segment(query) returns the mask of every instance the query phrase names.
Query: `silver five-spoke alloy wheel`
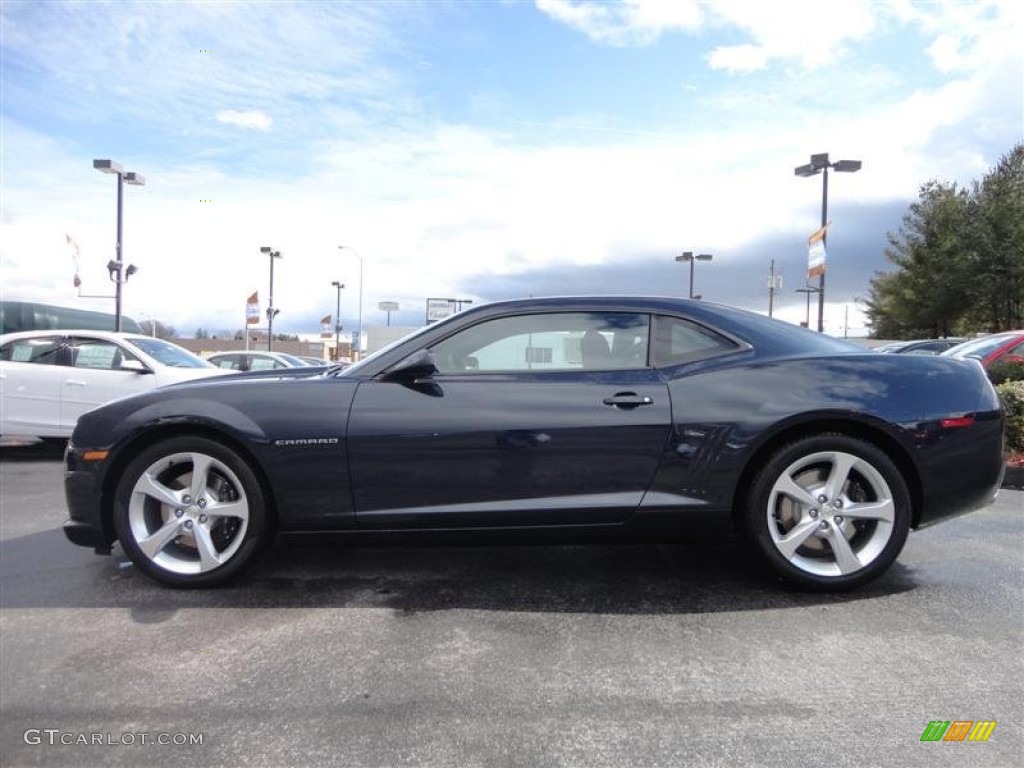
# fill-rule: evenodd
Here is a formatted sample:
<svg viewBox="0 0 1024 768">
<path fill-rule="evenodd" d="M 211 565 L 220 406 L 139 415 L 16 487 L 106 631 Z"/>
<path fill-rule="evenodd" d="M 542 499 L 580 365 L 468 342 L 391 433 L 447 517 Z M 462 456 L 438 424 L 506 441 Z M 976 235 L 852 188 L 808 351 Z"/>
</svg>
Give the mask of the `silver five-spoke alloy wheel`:
<svg viewBox="0 0 1024 768">
<path fill-rule="evenodd" d="M 179 437 L 146 448 L 127 468 L 118 490 L 115 513 L 115 522 L 122 545 L 135 564 L 150 575 L 177 586 L 206 586 L 221 582 L 238 572 L 250 561 L 264 537 L 265 519 L 263 495 L 260 484 L 247 463 L 237 453 L 221 443 L 204 438 Z"/>
<path fill-rule="evenodd" d="M 821 576 L 835 576 L 855 573 L 879 557 L 893 533 L 894 505 L 891 491 L 886 481 L 876 468 L 860 457 L 840 451 L 827 451 L 805 456 L 789 465 L 773 485 L 766 509 L 768 529 L 777 550 L 798 569 Z"/>
<path fill-rule="evenodd" d="M 144 554 L 157 565 L 173 573 L 192 574 L 207 572 L 226 564 L 237 551 L 244 539 L 249 519 L 248 503 L 240 481 L 224 463 L 202 453 L 175 453 L 150 465 L 137 480 L 131 494 L 128 515 L 133 537 Z"/>
<path fill-rule="evenodd" d="M 891 565 L 905 543 L 910 523 L 910 497 L 903 476 L 891 458 L 878 446 L 858 438 L 837 434 L 825 434 L 799 440 L 776 451 L 754 480 L 746 509 L 748 534 L 769 565 L 792 582 L 816 589 L 842 589 L 856 586 L 876 577 Z"/>
</svg>

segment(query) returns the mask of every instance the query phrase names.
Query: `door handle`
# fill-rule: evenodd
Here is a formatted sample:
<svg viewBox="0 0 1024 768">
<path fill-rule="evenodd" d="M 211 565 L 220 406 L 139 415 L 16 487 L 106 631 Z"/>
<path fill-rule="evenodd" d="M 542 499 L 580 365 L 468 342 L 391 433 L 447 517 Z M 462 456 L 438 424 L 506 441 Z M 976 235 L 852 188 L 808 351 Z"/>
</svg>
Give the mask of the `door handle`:
<svg viewBox="0 0 1024 768">
<path fill-rule="evenodd" d="M 69 379 L 65 381 L 65 385 L 70 386 L 83 387 L 87 386 L 86 381 L 82 380 L 73 379 Z"/>
<path fill-rule="evenodd" d="M 648 396 L 640 396 L 635 393 L 629 392 L 622 392 L 610 397 L 604 398 L 603 404 L 618 408 L 632 409 L 640 406 L 653 404 L 653 399 Z"/>
</svg>

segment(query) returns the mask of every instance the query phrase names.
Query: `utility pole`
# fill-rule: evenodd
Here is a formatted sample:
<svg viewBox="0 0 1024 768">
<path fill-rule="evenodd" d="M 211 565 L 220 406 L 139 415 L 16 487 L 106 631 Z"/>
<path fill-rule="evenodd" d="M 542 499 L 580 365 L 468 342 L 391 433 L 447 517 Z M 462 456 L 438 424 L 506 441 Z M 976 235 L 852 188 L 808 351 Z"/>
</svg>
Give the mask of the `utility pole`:
<svg viewBox="0 0 1024 768">
<path fill-rule="evenodd" d="M 768 282 L 769 303 L 768 316 L 773 317 L 774 295 L 775 291 L 781 288 L 782 280 L 781 274 L 776 276 L 775 269 L 775 260 L 772 258 Z"/>
</svg>

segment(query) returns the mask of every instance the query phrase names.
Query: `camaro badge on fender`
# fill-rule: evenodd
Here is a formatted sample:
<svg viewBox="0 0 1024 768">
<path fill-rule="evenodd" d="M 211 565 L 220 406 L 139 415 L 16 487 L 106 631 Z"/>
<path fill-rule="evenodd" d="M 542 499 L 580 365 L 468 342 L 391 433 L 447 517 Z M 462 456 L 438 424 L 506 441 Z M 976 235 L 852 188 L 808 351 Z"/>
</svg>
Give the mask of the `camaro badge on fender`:
<svg viewBox="0 0 1024 768">
<path fill-rule="evenodd" d="M 340 443 L 340 439 L 336 437 L 330 438 L 309 438 L 279 439 L 273 441 L 273 445 L 277 447 L 304 446 L 313 445 L 332 445 Z"/>
</svg>

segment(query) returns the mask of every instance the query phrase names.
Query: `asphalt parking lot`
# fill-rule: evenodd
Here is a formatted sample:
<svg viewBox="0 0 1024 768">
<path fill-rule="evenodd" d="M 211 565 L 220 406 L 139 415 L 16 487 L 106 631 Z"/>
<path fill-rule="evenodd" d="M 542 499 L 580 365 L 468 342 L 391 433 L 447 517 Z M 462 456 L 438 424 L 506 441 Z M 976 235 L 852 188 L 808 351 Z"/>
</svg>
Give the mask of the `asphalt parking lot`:
<svg viewBox="0 0 1024 768">
<path fill-rule="evenodd" d="M 624 766 L 1018 766 L 1024 744 L 1024 491 L 1003 491 L 994 507 L 912 535 L 899 562 L 884 578 L 858 593 L 838 597 L 801 594 L 766 580 L 734 541 L 705 547 L 608 546 L 341 550 L 276 548 L 244 581 L 224 590 L 187 593 L 160 588 L 136 572 L 116 548 L 111 558 L 66 543 L 59 527 L 65 518 L 59 454 L 42 447 L 0 447 L 0 765 Z M 923 730 L 933 720 L 997 721 L 988 742 L 920 742 Z"/>
</svg>

